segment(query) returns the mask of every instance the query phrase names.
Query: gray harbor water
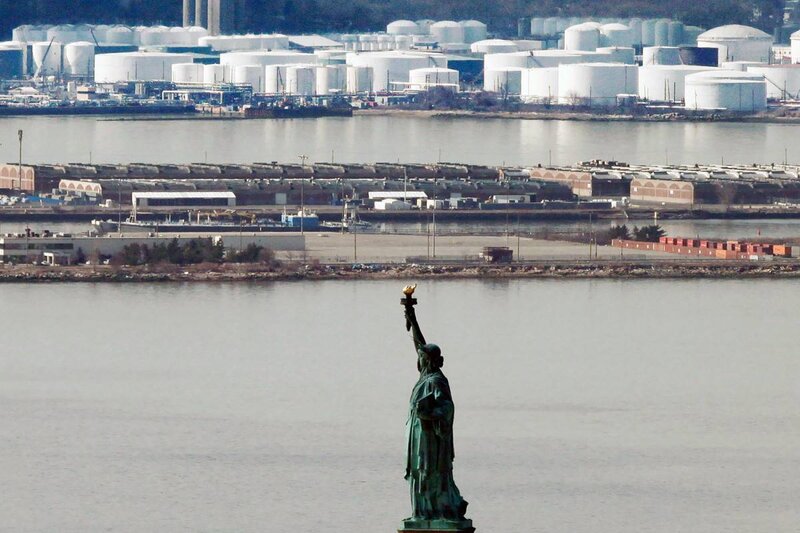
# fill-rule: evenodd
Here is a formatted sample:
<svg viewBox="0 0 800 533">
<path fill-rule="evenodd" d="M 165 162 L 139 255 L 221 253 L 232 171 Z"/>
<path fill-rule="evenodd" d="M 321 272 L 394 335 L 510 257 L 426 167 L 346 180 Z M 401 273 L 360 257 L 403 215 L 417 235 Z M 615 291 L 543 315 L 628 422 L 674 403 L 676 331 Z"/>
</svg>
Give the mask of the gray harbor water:
<svg viewBox="0 0 800 533">
<path fill-rule="evenodd" d="M 800 137 L 800 124 L 762 124 L 703 122 L 664 122 L 660 123 L 516 120 L 502 119 L 363 116 L 349 119 L 341 118 L 278 120 L 122 120 L 118 118 L 79 117 L 18 117 L 0 118 L 0 160 L 14 163 L 18 158 L 17 129 L 25 130 L 23 161 L 34 163 L 94 162 L 144 162 L 163 163 L 214 162 L 245 163 L 269 161 L 299 162 L 298 156 L 305 155 L 312 161 L 363 162 L 394 161 L 426 163 L 440 161 L 493 165 L 570 164 L 589 159 L 614 159 L 642 164 L 681 163 L 763 163 L 800 162 L 800 149 L 793 140 Z"/>
<path fill-rule="evenodd" d="M 206 284 L 116 285 L 112 284 L 10 285 L 0 286 L 6 317 L 0 361 L 0 531 L 256 531 L 285 532 L 391 531 L 408 512 L 403 435 L 408 395 L 416 378 L 415 361 L 398 302 L 402 281 L 212 285 Z M 456 403 L 456 477 L 479 530 L 501 532 L 794 532 L 800 522 L 800 370 L 796 338 L 798 284 L 793 281 L 574 281 L 444 281 L 420 283 L 418 315 L 429 340 L 441 344 Z"/>
</svg>

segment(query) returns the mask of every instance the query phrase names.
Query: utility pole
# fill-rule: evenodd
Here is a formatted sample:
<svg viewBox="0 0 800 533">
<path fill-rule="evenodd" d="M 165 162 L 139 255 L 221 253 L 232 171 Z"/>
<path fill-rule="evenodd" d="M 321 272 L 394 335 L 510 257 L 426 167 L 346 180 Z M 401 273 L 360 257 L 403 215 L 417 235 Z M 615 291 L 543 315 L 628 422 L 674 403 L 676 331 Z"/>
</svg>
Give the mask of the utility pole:
<svg viewBox="0 0 800 533">
<path fill-rule="evenodd" d="M 436 218 L 437 196 L 436 197 L 437 189 L 437 180 L 438 176 L 435 176 L 433 183 L 433 202 L 434 200 L 432 215 L 432 250 L 433 258 L 437 257 L 436 256 Z"/>
</svg>

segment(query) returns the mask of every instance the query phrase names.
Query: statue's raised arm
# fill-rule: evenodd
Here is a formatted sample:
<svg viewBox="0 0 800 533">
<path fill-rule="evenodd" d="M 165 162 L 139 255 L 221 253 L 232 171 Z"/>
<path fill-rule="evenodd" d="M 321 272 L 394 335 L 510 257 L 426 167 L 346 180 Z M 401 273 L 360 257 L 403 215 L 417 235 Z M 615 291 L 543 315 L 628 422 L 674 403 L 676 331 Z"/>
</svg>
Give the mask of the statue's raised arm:
<svg viewBox="0 0 800 533">
<path fill-rule="evenodd" d="M 405 297 L 401 299 L 405 311 L 406 327 L 407 331 L 411 331 L 416 351 L 424 346 L 426 342 L 418 323 L 415 313 L 414 306 L 417 302 L 416 298 L 413 298 L 413 294 L 416 288 L 416 285 L 408 285 L 402 290 Z"/>
</svg>

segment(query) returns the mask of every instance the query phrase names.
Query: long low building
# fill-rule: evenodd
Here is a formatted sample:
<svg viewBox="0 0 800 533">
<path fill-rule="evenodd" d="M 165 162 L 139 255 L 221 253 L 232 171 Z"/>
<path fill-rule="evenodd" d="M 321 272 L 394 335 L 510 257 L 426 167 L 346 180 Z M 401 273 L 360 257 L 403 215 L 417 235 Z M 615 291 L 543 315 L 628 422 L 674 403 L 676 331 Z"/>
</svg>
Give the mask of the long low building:
<svg viewBox="0 0 800 533">
<path fill-rule="evenodd" d="M 0 262 L 44 260 L 48 257 L 60 263 L 74 262 L 79 256 L 89 257 L 96 256 L 111 256 L 122 252 L 126 245 L 135 244 L 151 246 L 169 243 L 176 238 L 180 244 L 195 239 L 212 238 L 216 241 L 221 240 L 226 250 L 241 250 L 252 244 L 276 251 L 303 251 L 305 247 L 305 236 L 300 233 L 285 233 L 249 232 L 224 235 L 218 234 L 194 234 L 160 233 L 156 236 L 149 236 L 145 234 L 109 234 L 103 237 L 84 235 L 54 234 L 41 235 L 28 232 L 20 234 L 10 234 L 0 235 Z"/>
</svg>

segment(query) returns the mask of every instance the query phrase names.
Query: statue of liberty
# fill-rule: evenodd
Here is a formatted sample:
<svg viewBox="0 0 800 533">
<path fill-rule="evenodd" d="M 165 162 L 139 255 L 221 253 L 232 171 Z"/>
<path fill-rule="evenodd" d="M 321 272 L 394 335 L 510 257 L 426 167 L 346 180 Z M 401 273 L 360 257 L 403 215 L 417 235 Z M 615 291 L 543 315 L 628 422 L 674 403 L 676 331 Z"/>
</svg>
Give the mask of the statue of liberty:
<svg viewBox="0 0 800 533">
<path fill-rule="evenodd" d="M 403 291 L 406 297 L 401 300 L 405 310 L 406 329 L 411 331 L 416 352 L 419 378 L 411 393 L 408 419 L 406 424 L 407 458 L 405 478 L 409 481 L 412 510 L 412 515 L 404 521 L 400 532 L 420 530 L 431 531 L 473 532 L 472 521 L 465 518 L 467 503 L 462 497 L 454 481 L 452 472 L 454 455 L 453 432 L 454 407 L 448 381 L 442 371 L 443 361 L 440 349 L 436 344 L 427 344 L 416 319 L 414 307 L 416 300 L 412 296 L 416 286 L 407 286 Z"/>
</svg>

